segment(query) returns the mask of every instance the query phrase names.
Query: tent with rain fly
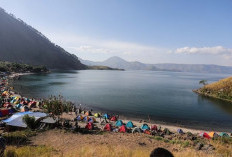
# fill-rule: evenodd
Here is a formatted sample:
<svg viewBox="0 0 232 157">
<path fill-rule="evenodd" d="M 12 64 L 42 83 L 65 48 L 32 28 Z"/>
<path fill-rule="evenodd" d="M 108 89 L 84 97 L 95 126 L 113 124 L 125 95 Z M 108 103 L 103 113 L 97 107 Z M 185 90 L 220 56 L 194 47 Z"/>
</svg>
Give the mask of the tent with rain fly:
<svg viewBox="0 0 232 157">
<path fill-rule="evenodd" d="M 100 113 L 96 113 L 93 115 L 97 118 L 99 118 L 101 116 Z"/>
<path fill-rule="evenodd" d="M 205 138 L 210 139 L 211 137 L 205 132 L 203 132 L 199 134 L 200 136 Z"/>
<path fill-rule="evenodd" d="M 127 132 L 126 126 L 124 125 L 122 125 L 119 130 L 119 132 L 125 133 L 126 132 Z"/>
<path fill-rule="evenodd" d="M 82 119 L 86 122 L 88 122 L 89 121 L 89 117 L 87 116 L 86 116 Z"/>
<path fill-rule="evenodd" d="M 112 128 L 111 124 L 107 123 L 104 128 L 105 131 L 111 131 L 112 129 Z"/>
<path fill-rule="evenodd" d="M 140 129 L 142 128 L 136 127 L 132 130 L 132 133 L 141 133 L 144 132 Z"/>
<path fill-rule="evenodd" d="M 183 130 L 182 129 L 178 129 L 177 132 L 179 134 L 184 134 Z"/>
<path fill-rule="evenodd" d="M 150 129 L 148 125 L 146 124 L 142 124 L 141 127 L 142 130 L 149 130 Z"/>
<path fill-rule="evenodd" d="M 103 116 L 103 118 L 109 119 L 110 117 L 106 112 Z"/>
<path fill-rule="evenodd" d="M 151 128 L 152 131 L 157 131 L 158 129 L 159 128 L 155 125 L 152 125 Z"/>
<path fill-rule="evenodd" d="M 86 123 L 88 124 L 84 127 L 89 130 L 93 130 L 93 123 L 89 122 L 90 123 Z"/>
<path fill-rule="evenodd" d="M 217 138 L 219 135 L 218 134 L 214 132 L 210 132 L 208 135 L 212 138 Z"/>
<path fill-rule="evenodd" d="M 78 121 L 82 121 L 83 120 L 83 116 L 81 115 L 80 115 L 76 118 Z"/>
<path fill-rule="evenodd" d="M 117 121 L 117 117 L 115 116 L 113 116 L 113 118 L 112 116 L 110 120 L 113 121 Z"/>
<path fill-rule="evenodd" d="M 133 128 L 134 126 L 132 122 L 130 120 L 126 125 L 127 128 Z"/>
<path fill-rule="evenodd" d="M 230 136 L 226 133 L 225 132 L 221 132 L 220 134 L 219 132 L 219 136 L 224 137 L 228 137 Z"/>
<path fill-rule="evenodd" d="M 90 117 L 88 121 L 92 123 L 95 123 L 96 121 L 97 120 L 93 117 Z"/>
<path fill-rule="evenodd" d="M 119 127 L 123 125 L 123 124 L 122 120 L 118 120 L 115 125 L 115 126 Z"/>
</svg>

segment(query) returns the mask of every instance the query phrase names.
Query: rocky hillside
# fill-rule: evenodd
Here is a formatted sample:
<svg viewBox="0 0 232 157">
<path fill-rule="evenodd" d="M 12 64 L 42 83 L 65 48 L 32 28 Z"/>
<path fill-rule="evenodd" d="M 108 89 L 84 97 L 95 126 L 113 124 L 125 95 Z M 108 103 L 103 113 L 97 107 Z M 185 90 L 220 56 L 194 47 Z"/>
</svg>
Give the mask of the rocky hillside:
<svg viewBox="0 0 232 157">
<path fill-rule="evenodd" d="M 23 63 L 33 65 L 44 65 L 52 69 L 75 69 L 77 70 L 86 68 L 87 67 L 80 62 L 77 57 L 67 52 L 63 49 L 57 45 L 53 43 L 41 33 L 35 29 L 25 23 L 21 20 L 14 17 L 14 16 L 7 13 L 2 9 L 0 7 L 0 61 L 8 61 L 12 62 Z"/>
<path fill-rule="evenodd" d="M 196 90 L 197 93 L 212 97 L 218 98 L 230 101 L 232 101 L 232 77 L 229 77 L 224 79 L 217 81 L 219 82 L 216 82 L 206 85 L 201 88 L 200 89 Z"/>
</svg>

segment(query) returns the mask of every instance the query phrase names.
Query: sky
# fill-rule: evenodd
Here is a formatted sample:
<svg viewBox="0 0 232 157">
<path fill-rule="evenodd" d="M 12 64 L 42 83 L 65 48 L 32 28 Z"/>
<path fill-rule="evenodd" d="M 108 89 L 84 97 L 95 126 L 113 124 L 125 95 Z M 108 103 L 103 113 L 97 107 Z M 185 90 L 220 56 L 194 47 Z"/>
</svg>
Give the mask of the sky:
<svg viewBox="0 0 232 157">
<path fill-rule="evenodd" d="M 21 19 L 41 32 L 53 42 L 62 47 L 69 52 L 75 54 L 80 58 L 95 61 L 101 61 L 113 56 L 118 56 L 129 61 L 140 61 L 146 63 L 173 63 L 196 64 L 209 64 L 228 65 L 232 66 L 232 0 L 134 0 L 0 0 L 0 6 L 8 12 Z"/>
</svg>

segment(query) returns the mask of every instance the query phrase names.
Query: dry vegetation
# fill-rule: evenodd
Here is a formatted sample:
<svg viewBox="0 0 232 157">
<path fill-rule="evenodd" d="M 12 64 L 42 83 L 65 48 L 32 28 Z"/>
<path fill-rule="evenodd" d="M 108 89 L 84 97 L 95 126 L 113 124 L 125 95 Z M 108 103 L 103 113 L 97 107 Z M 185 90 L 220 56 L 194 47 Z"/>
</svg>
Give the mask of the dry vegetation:
<svg viewBox="0 0 232 157">
<path fill-rule="evenodd" d="M 232 101 L 232 77 L 230 77 L 220 80 L 217 82 L 210 84 L 206 85 L 195 92 L 208 96 L 218 98 L 230 101 Z"/>
<path fill-rule="evenodd" d="M 200 156 L 209 157 L 218 157 L 216 156 L 228 157 L 232 156 L 232 141 L 230 138 L 218 140 L 203 140 L 202 142 L 206 143 L 211 144 L 215 147 L 215 150 L 203 150 L 197 151 L 194 147 L 189 140 L 169 140 L 159 137 L 154 137 L 149 135 L 143 134 L 115 133 L 103 132 L 99 134 L 84 134 L 68 132 L 64 130 L 56 129 L 39 133 L 35 136 L 29 137 L 30 143 L 26 145 L 22 146 L 8 146 L 5 153 L 6 156 L 25 156 L 27 157 L 32 156 L 36 157 L 43 156 L 56 156 L 79 157 L 87 157 L 91 156 L 98 157 L 144 157 L 148 156 L 153 149 L 157 147 L 162 147 L 167 149 L 173 153 L 177 157 L 187 156 L 190 157 Z"/>
</svg>

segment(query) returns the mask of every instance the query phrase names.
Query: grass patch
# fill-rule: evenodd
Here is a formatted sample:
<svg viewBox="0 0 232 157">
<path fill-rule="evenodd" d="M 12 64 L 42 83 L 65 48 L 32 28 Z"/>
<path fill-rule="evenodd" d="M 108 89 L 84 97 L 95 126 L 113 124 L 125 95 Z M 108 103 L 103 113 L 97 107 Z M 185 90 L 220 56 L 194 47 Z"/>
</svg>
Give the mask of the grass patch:
<svg viewBox="0 0 232 157">
<path fill-rule="evenodd" d="M 53 148 L 44 146 L 29 146 L 17 147 L 19 148 L 11 146 L 9 148 L 8 146 L 6 150 L 5 151 L 4 156 L 7 157 L 32 157 L 30 156 L 37 157 L 43 157 L 47 156 L 45 157 L 53 156 L 56 152 Z"/>
<path fill-rule="evenodd" d="M 35 136 L 36 134 L 36 132 L 27 130 L 23 131 L 18 131 L 5 133 L 3 136 L 6 140 L 8 146 L 9 145 L 22 145 L 27 143 L 29 139 L 29 137 Z"/>
</svg>

